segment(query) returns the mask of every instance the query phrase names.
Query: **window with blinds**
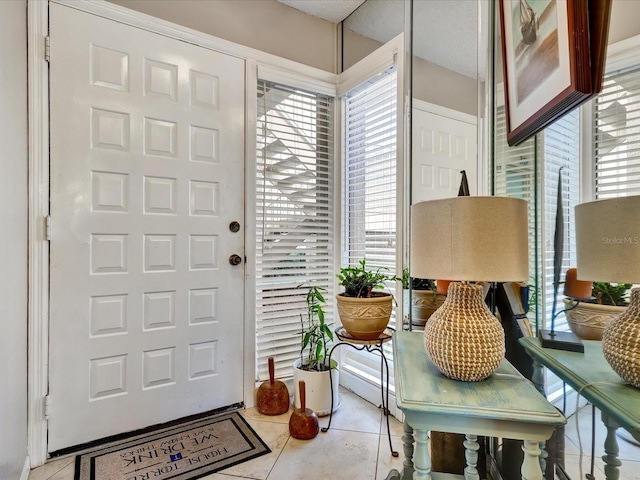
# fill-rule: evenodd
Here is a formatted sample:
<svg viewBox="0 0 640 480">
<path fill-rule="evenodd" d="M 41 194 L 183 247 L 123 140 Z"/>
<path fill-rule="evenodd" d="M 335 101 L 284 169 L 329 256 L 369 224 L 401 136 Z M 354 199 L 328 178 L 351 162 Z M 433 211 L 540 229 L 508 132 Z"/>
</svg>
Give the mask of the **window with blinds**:
<svg viewBox="0 0 640 480">
<path fill-rule="evenodd" d="M 365 257 L 368 268 L 385 268 L 391 275 L 396 274 L 397 220 L 396 184 L 397 140 L 397 72 L 394 66 L 382 74 L 350 91 L 343 97 L 344 111 L 344 147 L 345 217 L 344 234 L 345 262 L 353 266 Z M 371 384 L 380 385 L 380 357 L 362 352 L 348 351 L 343 359 L 342 370 L 350 372 Z M 389 344 L 385 344 L 386 351 L 385 355 L 391 366 L 392 353 Z M 390 282 L 386 289 L 395 295 L 395 282 Z M 395 314 L 391 317 L 390 326 L 395 327 Z"/>
<path fill-rule="evenodd" d="M 258 380 L 268 379 L 267 358 L 274 356 L 277 376 L 281 378 L 291 377 L 293 373 L 292 364 L 300 356 L 301 332 L 301 315 L 306 312 L 306 286 L 313 285 L 325 288 L 328 299 L 333 298 L 334 280 L 333 265 L 334 261 L 333 148 L 333 97 L 259 80 L 257 100 L 256 232 L 256 325 Z M 329 301 L 325 307 L 327 324 L 333 322 L 333 302 Z"/>
<path fill-rule="evenodd" d="M 554 259 L 554 240 L 557 205 L 558 171 L 562 167 L 562 192 L 564 231 L 564 248 L 562 254 L 562 272 L 576 265 L 574 207 L 579 201 L 580 130 L 578 110 L 574 110 L 547 127 L 535 137 L 515 147 L 508 147 L 506 140 L 506 116 L 504 106 L 497 106 L 495 118 L 495 145 L 494 194 L 526 199 L 529 203 L 530 283 L 534 290 L 535 305 L 529 315 L 530 320 L 538 319 L 538 328 L 550 328 L 554 297 L 553 281 Z M 551 373 L 547 371 L 546 386 L 548 399 L 559 405 L 563 403 L 565 389 L 562 381 Z M 569 330 L 565 315 L 561 313 L 556 316 L 554 328 L 559 331 Z M 561 285 L 556 296 L 556 313 L 564 310 Z M 575 408 L 575 402 L 569 402 L 568 407 Z"/>
<path fill-rule="evenodd" d="M 539 271 L 537 250 L 538 246 L 537 237 L 540 228 L 538 220 L 536 203 L 537 199 L 536 179 L 537 174 L 535 156 L 536 152 L 535 139 L 530 139 L 513 148 L 508 146 L 506 134 L 506 121 L 505 106 L 501 105 L 496 108 L 494 135 L 495 140 L 494 171 L 493 187 L 495 196 L 505 196 L 527 200 L 528 210 L 529 240 L 529 284 L 534 298 L 538 297 L 535 293 L 540 289 L 535 273 Z M 533 306 L 527 315 L 534 330 L 539 320 L 538 309 Z"/>
<path fill-rule="evenodd" d="M 504 107 L 498 107 L 496 117 L 496 152 L 494 186 L 495 194 L 525 199 L 529 202 L 530 246 L 530 276 L 533 283 L 539 285 L 539 327 L 549 328 L 551 320 L 554 294 L 553 285 L 554 239 L 557 205 L 558 171 L 562 168 L 562 191 L 564 227 L 564 247 L 562 255 L 562 271 L 575 266 L 575 232 L 574 207 L 579 201 L 579 155 L 580 151 L 579 114 L 576 109 L 549 126 L 534 138 L 515 147 L 508 147 L 506 143 L 506 123 Z M 564 315 L 557 315 L 555 323 L 555 330 L 569 330 Z M 542 178 L 540 192 L 536 193 L 536 156 Z M 555 311 L 563 311 L 560 288 Z M 535 272 L 541 270 L 540 278 L 536 282 Z M 539 221 L 535 216 L 539 207 L 541 215 Z M 536 236 L 536 232 L 542 235 L 542 243 Z M 538 195 L 540 195 L 540 206 L 536 205 Z M 538 258 L 541 258 L 541 265 L 535 265 Z"/>
<path fill-rule="evenodd" d="M 396 74 L 395 69 L 348 93 L 345 97 L 345 169 L 347 218 L 346 243 L 349 264 L 355 264 L 364 257 L 371 268 L 383 267 L 394 273 L 396 261 L 396 165 L 397 99 Z"/>
<path fill-rule="evenodd" d="M 562 276 L 568 268 L 576 267 L 575 227 L 574 208 L 579 202 L 579 169 L 580 155 L 579 110 L 573 110 L 546 128 L 538 138 L 540 153 L 543 164 L 543 189 L 542 193 L 545 249 L 543 259 L 544 291 L 543 304 L 545 308 L 545 327 L 550 328 L 554 295 L 556 293 L 556 313 L 565 309 L 562 302 L 564 286 L 560 285 L 558 292 L 553 292 L 554 250 L 554 239 L 557 208 L 558 170 L 562 168 L 561 194 L 563 207 L 564 247 L 562 254 Z M 569 330 L 565 315 L 557 314 L 555 321 L 555 329 L 562 331 Z"/>
<path fill-rule="evenodd" d="M 593 140 L 595 177 L 594 182 L 595 199 L 599 199 L 640 194 L 640 65 L 633 68 L 609 73 L 605 78 L 602 92 L 596 97 L 593 110 Z"/>
</svg>

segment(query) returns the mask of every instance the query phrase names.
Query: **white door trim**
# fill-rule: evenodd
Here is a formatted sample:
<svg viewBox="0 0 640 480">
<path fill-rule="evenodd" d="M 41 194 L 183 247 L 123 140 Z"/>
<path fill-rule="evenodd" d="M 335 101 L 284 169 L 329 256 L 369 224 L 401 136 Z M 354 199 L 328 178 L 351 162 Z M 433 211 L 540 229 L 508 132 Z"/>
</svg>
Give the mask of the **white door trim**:
<svg viewBox="0 0 640 480">
<path fill-rule="evenodd" d="M 48 2 L 29 0 L 27 4 L 28 26 L 28 93 L 29 161 L 28 264 L 28 452 L 32 468 L 44 464 L 47 457 L 47 425 L 45 407 L 45 402 L 48 391 L 48 338 L 49 316 L 48 296 L 49 286 L 49 245 L 46 239 L 45 222 L 49 212 L 49 178 L 48 65 L 45 58 L 45 38 L 48 34 Z"/>
<path fill-rule="evenodd" d="M 28 30 L 29 176 L 28 291 L 28 453 L 32 468 L 42 465 L 47 461 L 47 438 L 46 397 L 48 392 L 49 282 L 49 245 L 46 239 L 45 223 L 49 212 L 49 123 L 48 119 L 49 97 L 48 65 L 45 56 L 45 38 L 48 34 L 48 11 L 49 1 L 176 39 L 245 59 L 247 63 L 247 115 L 246 155 L 247 161 L 246 180 L 249 182 L 254 163 L 248 163 L 255 158 L 255 128 L 255 112 L 251 111 L 254 99 L 257 62 L 314 78 L 335 88 L 338 75 L 227 41 L 101 0 L 27 0 Z M 244 393 L 246 406 L 252 406 L 254 401 L 255 355 L 253 351 L 255 344 L 251 332 L 255 332 L 255 322 L 251 307 L 246 309 L 245 324 L 245 346 L 247 355 L 244 374 Z M 252 227 L 248 209 L 245 218 L 246 238 L 251 238 Z M 247 288 L 251 285 L 252 273 L 247 263 Z"/>
</svg>

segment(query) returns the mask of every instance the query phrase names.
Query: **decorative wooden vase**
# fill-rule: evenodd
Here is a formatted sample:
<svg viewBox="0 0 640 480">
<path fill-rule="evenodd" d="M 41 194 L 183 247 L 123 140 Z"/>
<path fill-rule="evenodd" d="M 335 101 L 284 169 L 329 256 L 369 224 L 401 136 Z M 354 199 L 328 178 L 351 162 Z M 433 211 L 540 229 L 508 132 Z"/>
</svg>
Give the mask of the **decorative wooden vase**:
<svg viewBox="0 0 640 480">
<path fill-rule="evenodd" d="M 381 292 L 376 292 L 372 298 L 365 298 L 347 297 L 342 294 L 337 294 L 337 307 L 341 322 L 346 331 L 354 338 L 362 340 L 377 339 L 384 331 L 388 324 L 392 312 L 393 304 L 393 296 L 387 293 Z"/>
<path fill-rule="evenodd" d="M 301 405 L 300 409 L 295 409 L 290 418 L 289 423 L 289 429 L 291 436 L 297 439 L 306 440 L 315 438 L 319 432 L 319 424 L 317 415 L 313 411 L 306 407 L 305 382 L 301 380 L 299 383 L 299 388 Z"/>
<path fill-rule="evenodd" d="M 287 386 L 282 382 L 274 379 L 275 368 L 273 357 L 268 357 L 269 380 L 262 383 L 258 389 L 256 396 L 256 402 L 259 413 L 266 415 L 279 415 L 288 412 L 290 399 Z"/>
<path fill-rule="evenodd" d="M 626 311 L 613 319 L 604 330 L 602 341 L 602 347 L 605 358 L 612 368 L 621 378 L 635 387 L 640 388 L 640 288 L 635 288 L 631 291 L 630 304 Z"/>
<path fill-rule="evenodd" d="M 497 318 L 491 313 L 483 300 L 481 286 L 454 282 L 449 287 L 447 297 L 442 306 L 434 313 L 426 324 L 424 334 L 425 347 L 431 359 L 440 372 L 450 378 L 463 381 L 481 381 L 490 376 L 498 367 L 505 353 L 505 337 L 503 328 Z"/>
</svg>

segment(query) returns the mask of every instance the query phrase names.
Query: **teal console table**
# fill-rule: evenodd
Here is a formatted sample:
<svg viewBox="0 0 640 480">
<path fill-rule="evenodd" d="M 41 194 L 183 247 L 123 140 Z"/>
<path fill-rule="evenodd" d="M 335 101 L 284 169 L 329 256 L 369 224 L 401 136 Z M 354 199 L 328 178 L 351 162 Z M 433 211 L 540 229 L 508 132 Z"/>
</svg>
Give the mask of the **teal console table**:
<svg viewBox="0 0 640 480">
<path fill-rule="evenodd" d="M 396 400 L 405 417 L 403 441 L 405 459 L 403 471 L 392 470 L 386 479 L 416 480 L 432 478 L 429 450 L 429 430 L 465 434 L 464 448 L 467 465 L 463 476 L 467 480 L 479 480 L 477 464 L 479 445 L 476 437 L 481 435 L 524 440 L 524 458 L 521 470 L 523 480 L 541 480 L 543 476 L 539 459 L 541 451 L 538 445 L 550 437 L 556 427 L 566 423 L 564 416 L 543 397 L 530 382 L 526 379 L 505 359 L 494 374 L 482 382 L 463 382 L 450 379 L 441 374 L 430 360 L 423 343 L 423 334 L 416 332 L 396 332 L 393 336 L 393 352 L 395 376 Z M 435 479 L 441 475 L 451 478 L 450 474 L 434 474 Z"/>
<path fill-rule="evenodd" d="M 534 381 L 542 392 L 544 388 L 542 366 L 548 368 L 601 411 L 602 420 L 608 430 L 604 446 L 605 454 L 602 458 L 605 463 L 604 469 L 607 480 L 617 480 L 620 474 L 619 469 L 621 462 L 618 458 L 619 449 L 615 433 L 619 427 L 626 429 L 636 440 L 640 441 L 640 390 L 626 383 L 614 372 L 606 361 L 599 341 L 584 341 L 584 353 L 572 352 L 543 348 L 538 338 L 530 337 L 520 339 L 520 342 L 534 361 Z"/>
</svg>

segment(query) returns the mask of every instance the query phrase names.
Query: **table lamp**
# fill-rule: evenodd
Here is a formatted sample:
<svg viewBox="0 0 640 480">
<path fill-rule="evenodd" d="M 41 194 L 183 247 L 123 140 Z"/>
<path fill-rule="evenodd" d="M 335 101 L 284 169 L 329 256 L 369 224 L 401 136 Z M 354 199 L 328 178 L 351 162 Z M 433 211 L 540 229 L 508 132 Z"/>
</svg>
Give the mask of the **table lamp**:
<svg viewBox="0 0 640 480">
<path fill-rule="evenodd" d="M 628 196 L 585 203 L 576 206 L 576 232 L 577 272 L 579 280 L 636 284 L 640 283 L 640 196 Z M 630 304 L 626 311 L 612 320 L 603 332 L 602 345 L 604 356 L 615 372 L 627 382 L 640 389 L 640 288 L 633 288 L 631 294 Z"/>
<path fill-rule="evenodd" d="M 527 204 L 525 200 L 503 197 L 456 197 L 417 203 L 411 207 L 410 270 L 412 276 L 423 278 L 444 278 L 458 280 L 450 284 L 445 302 L 431 317 L 425 325 L 424 338 L 426 350 L 437 369 L 449 378 L 465 381 L 480 381 L 491 375 L 499 365 L 505 353 L 504 331 L 498 319 L 493 315 L 484 302 L 481 285 L 469 283 L 476 281 L 492 282 L 523 281 L 528 280 L 528 237 Z"/>
</svg>

